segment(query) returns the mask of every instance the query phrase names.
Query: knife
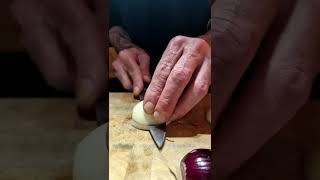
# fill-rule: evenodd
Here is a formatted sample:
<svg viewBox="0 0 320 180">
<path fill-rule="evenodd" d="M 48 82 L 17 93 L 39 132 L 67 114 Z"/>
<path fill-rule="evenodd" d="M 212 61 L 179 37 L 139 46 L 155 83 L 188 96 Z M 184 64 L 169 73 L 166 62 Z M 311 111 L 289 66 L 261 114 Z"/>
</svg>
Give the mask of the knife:
<svg viewBox="0 0 320 180">
<path fill-rule="evenodd" d="M 162 124 L 157 126 L 152 126 L 149 130 L 149 132 L 158 149 L 161 150 L 165 142 L 166 136 L 166 124 Z"/>
<path fill-rule="evenodd" d="M 159 150 L 161 150 L 165 142 L 166 136 L 166 123 L 154 126 L 152 126 L 149 130 L 149 132 L 156 146 Z M 146 92 L 148 86 L 146 83 L 143 90 L 139 95 L 140 96 L 134 96 L 135 99 L 142 101 L 144 100 L 144 96 Z"/>
</svg>

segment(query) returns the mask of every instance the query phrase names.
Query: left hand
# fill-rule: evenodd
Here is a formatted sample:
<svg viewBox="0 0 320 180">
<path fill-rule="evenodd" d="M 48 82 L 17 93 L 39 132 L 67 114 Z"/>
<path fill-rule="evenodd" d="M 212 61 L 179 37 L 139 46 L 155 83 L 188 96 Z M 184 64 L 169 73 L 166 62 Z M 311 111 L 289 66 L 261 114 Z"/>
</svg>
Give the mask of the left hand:
<svg viewBox="0 0 320 180">
<path fill-rule="evenodd" d="M 144 110 L 148 113 L 153 114 L 156 120 L 163 123 L 178 119 L 185 115 L 198 103 L 203 99 L 208 92 L 209 87 L 211 83 L 211 43 L 209 42 L 211 38 L 209 33 L 199 38 L 194 38 L 182 36 L 177 36 L 172 39 L 166 49 L 156 69 L 150 84 L 146 92 L 144 100 Z"/>
</svg>

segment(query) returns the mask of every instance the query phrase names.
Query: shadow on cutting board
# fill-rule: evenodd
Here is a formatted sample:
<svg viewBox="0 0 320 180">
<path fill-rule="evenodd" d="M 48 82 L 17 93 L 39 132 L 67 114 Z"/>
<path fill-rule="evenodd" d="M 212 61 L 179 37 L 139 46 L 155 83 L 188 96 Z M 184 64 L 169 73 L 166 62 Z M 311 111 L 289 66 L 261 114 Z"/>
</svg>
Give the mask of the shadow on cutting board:
<svg viewBox="0 0 320 180">
<path fill-rule="evenodd" d="M 195 136 L 199 134 L 211 134 L 211 127 L 209 122 L 207 121 L 206 116 L 207 111 L 210 107 L 211 102 L 210 104 L 211 97 L 212 96 L 208 95 L 190 112 L 184 117 L 182 119 L 175 121 L 171 123 L 167 126 L 167 137 L 190 137 Z"/>
</svg>

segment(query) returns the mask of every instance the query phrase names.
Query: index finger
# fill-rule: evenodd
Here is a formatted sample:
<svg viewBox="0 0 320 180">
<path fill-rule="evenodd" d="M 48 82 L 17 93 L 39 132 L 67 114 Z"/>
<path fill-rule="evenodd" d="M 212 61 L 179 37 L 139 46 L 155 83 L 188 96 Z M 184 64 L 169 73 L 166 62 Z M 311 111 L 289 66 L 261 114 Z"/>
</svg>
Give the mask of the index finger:
<svg viewBox="0 0 320 180">
<path fill-rule="evenodd" d="M 143 89 L 144 84 L 143 81 L 143 76 L 141 71 L 137 63 L 137 60 L 133 58 L 139 58 L 137 57 L 127 57 L 131 59 L 128 59 L 123 61 L 124 64 L 127 72 L 128 72 L 131 78 L 133 86 L 133 92 L 135 96 L 139 95 Z"/>
<path fill-rule="evenodd" d="M 184 39 L 184 37 L 178 36 L 171 40 L 162 57 L 158 65 L 157 66 L 150 84 L 146 92 L 144 99 L 144 110 L 148 113 L 153 113 L 155 107 L 162 92 L 168 77 L 172 69 L 180 57 L 182 53 L 182 46 Z"/>
<path fill-rule="evenodd" d="M 174 111 L 177 103 L 183 92 L 189 82 L 191 78 L 195 73 L 196 70 L 203 61 L 205 57 L 204 49 L 208 49 L 208 45 L 202 40 L 198 41 L 198 39 L 191 42 L 190 41 L 190 45 L 184 47 L 184 51 L 183 54 L 174 67 L 170 73 L 164 88 L 156 105 L 155 110 L 154 116 L 156 120 L 163 123 L 169 119 Z"/>
</svg>

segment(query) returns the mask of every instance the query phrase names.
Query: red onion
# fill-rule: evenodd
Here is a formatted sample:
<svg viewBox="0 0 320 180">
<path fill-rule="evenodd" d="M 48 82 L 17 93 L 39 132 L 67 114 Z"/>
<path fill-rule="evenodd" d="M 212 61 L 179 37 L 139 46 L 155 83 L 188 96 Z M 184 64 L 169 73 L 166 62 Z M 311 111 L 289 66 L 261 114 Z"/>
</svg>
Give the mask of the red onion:
<svg viewBox="0 0 320 180">
<path fill-rule="evenodd" d="M 195 149 L 190 152 L 182 159 L 181 163 L 181 167 L 182 175 L 184 180 L 209 180 L 211 172 L 211 151 L 208 149 Z"/>
</svg>

